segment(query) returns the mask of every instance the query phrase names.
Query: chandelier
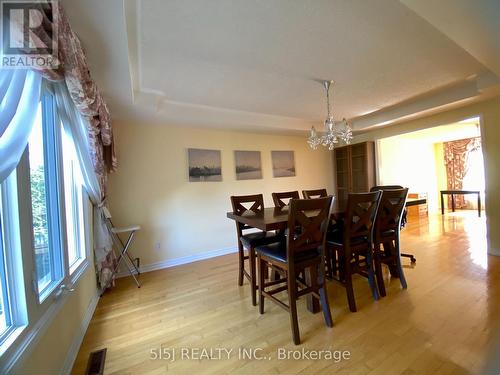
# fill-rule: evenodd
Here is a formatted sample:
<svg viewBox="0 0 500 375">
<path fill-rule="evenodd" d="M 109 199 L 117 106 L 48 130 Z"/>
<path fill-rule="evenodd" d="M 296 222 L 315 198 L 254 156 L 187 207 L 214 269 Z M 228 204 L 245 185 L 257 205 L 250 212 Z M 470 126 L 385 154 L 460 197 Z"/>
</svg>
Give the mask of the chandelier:
<svg viewBox="0 0 500 375">
<path fill-rule="evenodd" d="M 345 118 L 340 122 L 335 123 L 330 107 L 330 103 L 329 90 L 331 85 L 332 87 L 335 81 L 322 81 L 326 91 L 327 107 L 327 117 L 324 124 L 325 128 L 325 134 L 320 136 L 318 134 L 314 126 L 312 126 L 310 136 L 307 141 L 310 147 L 314 150 L 320 145 L 327 147 L 329 150 L 333 150 L 335 146 L 339 143 L 339 140 L 346 144 L 350 143 L 352 139 L 352 129 L 350 123 Z"/>
</svg>

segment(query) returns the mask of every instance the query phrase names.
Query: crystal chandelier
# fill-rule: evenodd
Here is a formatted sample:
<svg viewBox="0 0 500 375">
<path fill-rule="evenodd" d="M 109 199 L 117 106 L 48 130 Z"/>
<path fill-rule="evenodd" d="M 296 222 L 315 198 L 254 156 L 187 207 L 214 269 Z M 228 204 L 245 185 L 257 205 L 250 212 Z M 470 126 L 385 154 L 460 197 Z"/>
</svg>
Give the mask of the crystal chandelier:
<svg viewBox="0 0 500 375">
<path fill-rule="evenodd" d="M 312 126 L 310 136 L 307 141 L 310 147 L 315 150 L 320 145 L 327 147 L 330 151 L 334 149 L 335 145 L 339 143 L 339 140 L 346 144 L 350 143 L 352 139 L 352 131 L 351 126 L 345 118 L 340 122 L 335 123 L 330 107 L 330 103 L 329 90 L 331 85 L 332 87 L 335 81 L 322 81 L 326 91 L 327 105 L 327 109 L 328 113 L 325 122 L 325 134 L 320 136 L 319 136 L 314 126 Z"/>
</svg>

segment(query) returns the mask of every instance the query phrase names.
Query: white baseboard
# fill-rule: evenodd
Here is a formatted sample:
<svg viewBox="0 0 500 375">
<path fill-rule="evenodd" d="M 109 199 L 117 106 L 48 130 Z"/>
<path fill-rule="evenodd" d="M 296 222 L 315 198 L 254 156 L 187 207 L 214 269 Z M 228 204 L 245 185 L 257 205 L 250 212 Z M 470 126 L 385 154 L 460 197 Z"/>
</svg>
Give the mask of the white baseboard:
<svg viewBox="0 0 500 375">
<path fill-rule="evenodd" d="M 500 256 L 500 250 L 495 249 L 491 248 L 488 249 L 488 254 L 491 255 L 496 256 Z"/>
<path fill-rule="evenodd" d="M 86 332 L 93 315 L 97 306 L 99 299 L 99 295 L 98 290 L 90 302 L 84 317 L 67 353 L 66 358 L 60 373 L 63 375 L 70 374 Z"/>
<path fill-rule="evenodd" d="M 192 255 L 171 259 L 166 260 L 145 265 L 141 265 L 140 269 L 141 273 L 153 271 L 172 267 L 212 258 L 229 254 L 234 253 L 238 251 L 237 247 L 234 246 L 232 247 L 223 248 Z M 117 274 L 117 278 L 129 276 L 129 273 L 126 271 L 122 271 Z"/>
</svg>

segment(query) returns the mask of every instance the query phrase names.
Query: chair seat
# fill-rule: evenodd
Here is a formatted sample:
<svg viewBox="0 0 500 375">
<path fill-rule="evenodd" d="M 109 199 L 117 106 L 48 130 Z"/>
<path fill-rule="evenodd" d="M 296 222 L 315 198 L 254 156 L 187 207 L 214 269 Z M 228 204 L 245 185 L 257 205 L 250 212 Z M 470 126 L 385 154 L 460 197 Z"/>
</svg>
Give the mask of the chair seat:
<svg viewBox="0 0 500 375">
<path fill-rule="evenodd" d="M 327 243 L 334 246 L 339 247 L 343 246 L 344 245 L 343 232 L 341 231 L 333 231 L 327 233 Z M 355 246 L 359 244 L 361 244 L 367 241 L 367 237 L 356 237 L 358 238 L 354 238 L 350 241 L 351 246 Z"/>
<path fill-rule="evenodd" d="M 122 227 L 116 228 L 114 227 L 110 230 L 114 233 L 121 233 L 137 231 L 141 229 L 142 228 L 138 225 L 134 225 L 126 227 Z"/>
<path fill-rule="evenodd" d="M 272 232 L 254 232 L 256 233 L 251 233 L 240 236 L 240 240 L 246 249 L 254 248 L 258 246 L 264 245 L 278 241 L 283 237 Z"/>
<path fill-rule="evenodd" d="M 383 239 L 391 237 L 394 237 L 396 234 L 395 230 L 391 229 L 389 229 L 379 234 L 379 239 L 383 240 Z"/>
<path fill-rule="evenodd" d="M 267 257 L 277 261 L 286 263 L 287 259 L 286 245 L 285 241 L 278 242 L 257 247 L 256 252 Z M 297 263 L 317 257 L 320 255 L 319 249 L 311 249 L 313 250 L 300 251 L 295 254 L 295 259 L 296 263 Z"/>
<path fill-rule="evenodd" d="M 381 235 L 384 237 L 389 236 L 393 236 L 395 234 L 395 230 L 391 229 L 384 231 Z"/>
</svg>

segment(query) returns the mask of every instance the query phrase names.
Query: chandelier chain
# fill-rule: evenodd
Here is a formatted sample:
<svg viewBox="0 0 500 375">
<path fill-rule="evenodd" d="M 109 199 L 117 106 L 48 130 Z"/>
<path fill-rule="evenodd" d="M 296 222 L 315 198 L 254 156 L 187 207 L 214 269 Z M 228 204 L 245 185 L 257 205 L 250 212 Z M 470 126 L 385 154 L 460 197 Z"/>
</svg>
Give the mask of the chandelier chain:
<svg viewBox="0 0 500 375">
<path fill-rule="evenodd" d="M 328 118 L 332 117 L 331 115 L 330 98 L 329 93 L 330 85 L 328 82 L 326 85 L 325 83 L 327 102 L 327 106 Z"/>
</svg>

